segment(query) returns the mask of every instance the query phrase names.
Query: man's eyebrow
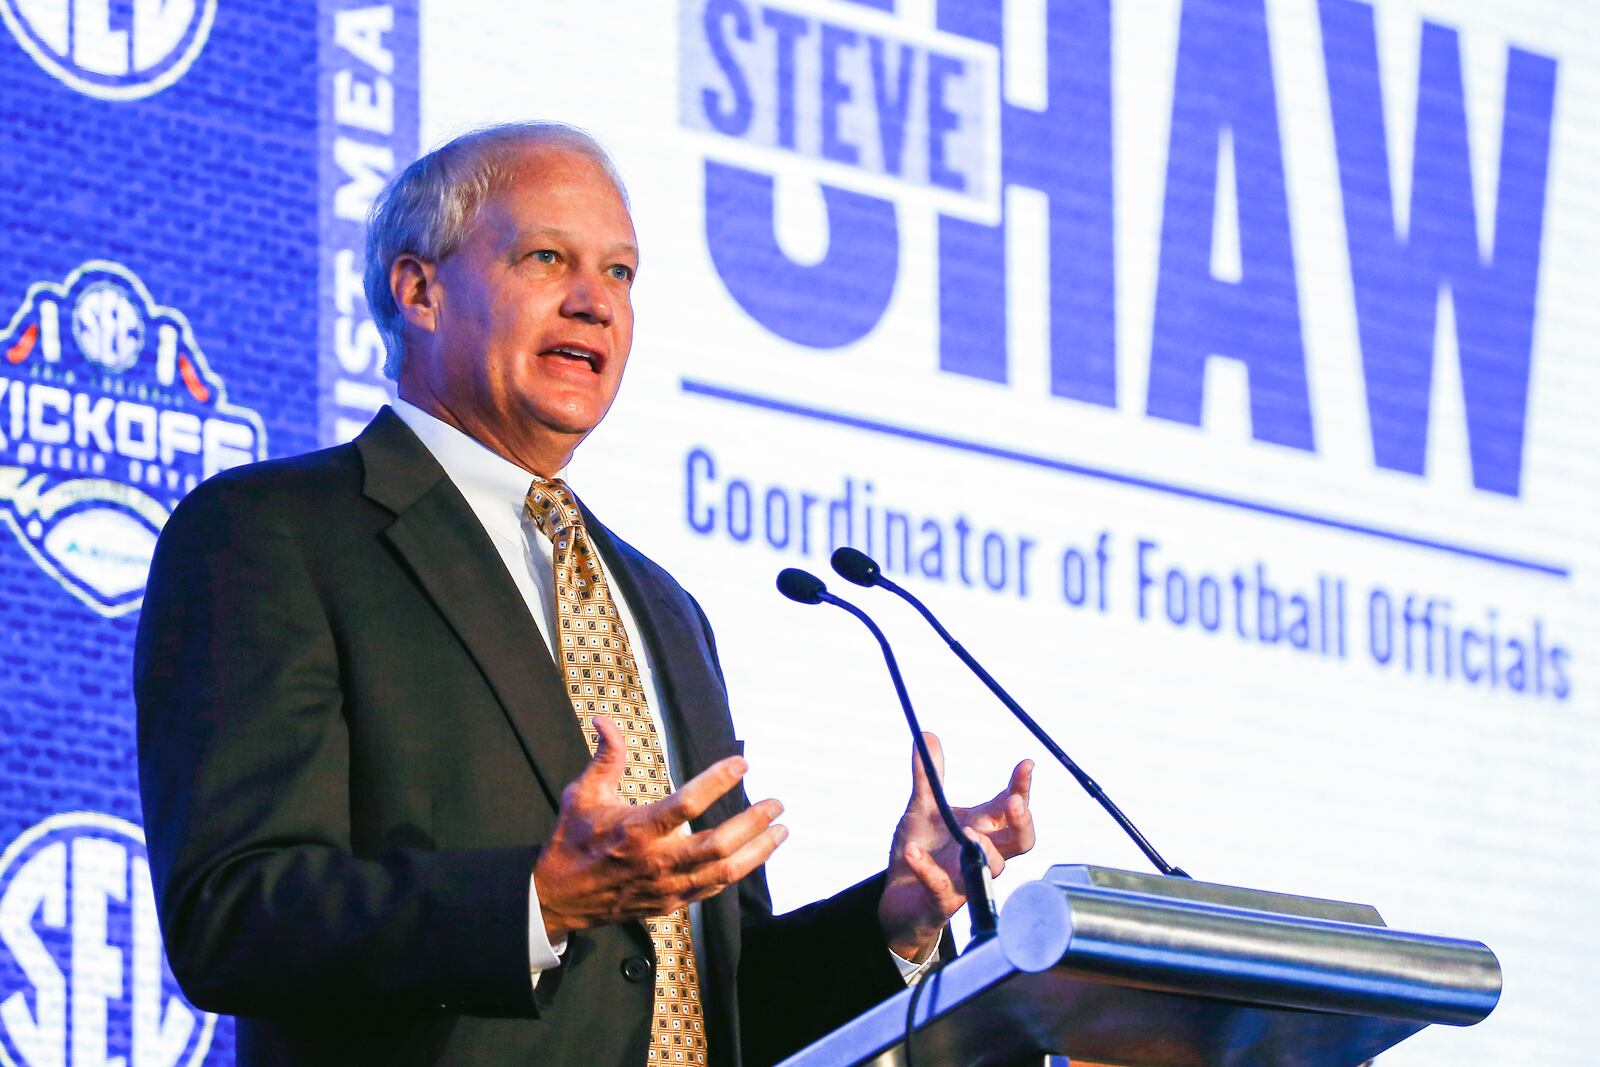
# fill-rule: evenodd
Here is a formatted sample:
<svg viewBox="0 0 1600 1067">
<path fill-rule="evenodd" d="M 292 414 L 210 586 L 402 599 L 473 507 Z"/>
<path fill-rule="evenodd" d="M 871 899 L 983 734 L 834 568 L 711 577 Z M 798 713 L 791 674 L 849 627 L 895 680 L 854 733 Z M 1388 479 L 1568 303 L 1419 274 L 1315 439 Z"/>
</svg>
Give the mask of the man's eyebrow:
<svg viewBox="0 0 1600 1067">
<path fill-rule="evenodd" d="M 516 236 L 516 244 L 523 245 L 544 238 L 553 238 L 570 243 L 580 236 L 573 231 L 559 227 L 549 226 L 536 226 L 519 231 Z M 639 253 L 637 246 L 630 242 L 623 241 L 615 244 L 607 250 L 606 255 L 630 255 L 638 259 Z"/>
</svg>

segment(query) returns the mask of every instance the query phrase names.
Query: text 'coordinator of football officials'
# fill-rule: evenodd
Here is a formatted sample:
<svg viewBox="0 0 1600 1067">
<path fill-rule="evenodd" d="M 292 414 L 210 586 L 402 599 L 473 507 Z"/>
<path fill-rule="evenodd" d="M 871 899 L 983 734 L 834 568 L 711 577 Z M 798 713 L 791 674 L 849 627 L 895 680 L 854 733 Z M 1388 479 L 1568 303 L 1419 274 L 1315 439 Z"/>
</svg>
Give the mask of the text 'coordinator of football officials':
<svg viewBox="0 0 1600 1067">
<path fill-rule="evenodd" d="M 1053 598 L 1078 615 L 1103 618 L 1131 616 L 1143 623 L 1192 631 L 1197 639 L 1234 640 L 1281 654 L 1300 654 L 1356 663 L 1435 681 L 1567 702 L 1573 694 L 1574 652 L 1539 614 L 1521 614 L 1450 591 L 1401 588 L 1382 582 L 1276 564 L 1259 553 L 1244 551 L 1225 566 L 1193 564 L 1174 540 L 1114 529 L 1045 532 L 998 528 L 976 513 L 898 502 L 882 479 L 846 475 L 831 487 L 787 485 L 730 472 L 707 447 L 695 447 L 684 459 L 684 519 L 695 534 L 802 559 L 825 561 L 835 549 L 848 544 L 870 554 L 895 579 L 950 585 L 1025 600 Z"/>
</svg>

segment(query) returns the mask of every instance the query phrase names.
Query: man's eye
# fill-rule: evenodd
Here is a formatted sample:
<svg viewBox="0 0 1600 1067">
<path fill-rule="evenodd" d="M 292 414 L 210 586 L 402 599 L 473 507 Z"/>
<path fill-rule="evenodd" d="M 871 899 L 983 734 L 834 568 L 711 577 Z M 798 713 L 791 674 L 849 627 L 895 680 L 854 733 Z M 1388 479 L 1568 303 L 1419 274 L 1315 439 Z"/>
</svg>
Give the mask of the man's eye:
<svg viewBox="0 0 1600 1067">
<path fill-rule="evenodd" d="M 530 254 L 530 257 L 542 263 L 552 263 L 556 261 L 557 257 L 557 253 L 553 250 L 538 250 Z"/>
<path fill-rule="evenodd" d="M 630 281 L 634 275 L 634 271 L 629 267 L 622 265 L 616 265 L 610 268 L 610 272 L 613 277 L 620 281 Z"/>
</svg>

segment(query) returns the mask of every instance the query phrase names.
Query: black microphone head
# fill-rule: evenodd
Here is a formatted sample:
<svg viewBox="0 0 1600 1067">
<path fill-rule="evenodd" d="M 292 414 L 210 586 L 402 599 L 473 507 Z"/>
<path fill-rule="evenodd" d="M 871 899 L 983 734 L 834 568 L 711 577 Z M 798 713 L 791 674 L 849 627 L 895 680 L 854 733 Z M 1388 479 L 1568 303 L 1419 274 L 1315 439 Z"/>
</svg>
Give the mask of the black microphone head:
<svg viewBox="0 0 1600 1067">
<path fill-rule="evenodd" d="M 877 584 L 881 572 L 878 563 L 866 554 L 850 547 L 841 547 L 832 554 L 831 561 L 832 567 L 840 576 L 857 585 L 870 587 Z"/>
<path fill-rule="evenodd" d="M 777 578 L 777 588 L 787 598 L 803 604 L 816 604 L 821 602 L 827 586 L 818 577 L 804 570 L 795 568 L 786 568 L 780 572 Z"/>
</svg>

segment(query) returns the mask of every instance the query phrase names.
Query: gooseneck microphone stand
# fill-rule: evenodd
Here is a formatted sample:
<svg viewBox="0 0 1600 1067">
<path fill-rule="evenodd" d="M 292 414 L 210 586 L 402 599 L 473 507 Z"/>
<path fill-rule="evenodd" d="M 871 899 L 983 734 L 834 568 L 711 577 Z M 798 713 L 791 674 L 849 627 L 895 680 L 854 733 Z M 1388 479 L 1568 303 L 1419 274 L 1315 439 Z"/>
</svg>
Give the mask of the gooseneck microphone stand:
<svg viewBox="0 0 1600 1067">
<path fill-rule="evenodd" d="M 834 570 L 847 580 L 865 587 L 877 586 L 892 592 L 912 605 L 958 657 L 1102 807 L 1162 875 L 1190 878 L 1186 872 L 1168 863 L 1104 791 L 1009 694 L 949 632 L 918 598 L 882 574 L 878 563 L 864 553 L 845 546 L 835 551 L 831 560 Z"/>
<path fill-rule="evenodd" d="M 778 589 L 788 598 L 802 604 L 828 603 L 849 613 L 867 627 L 879 644 L 941 818 L 960 850 L 960 864 L 971 924 L 970 947 L 995 935 L 997 928 L 997 917 L 988 865 L 980 845 L 967 835 L 954 816 L 904 684 L 902 676 L 888 641 L 876 623 L 858 607 L 829 593 L 821 580 L 808 572 L 789 567 L 778 574 Z"/>
</svg>

